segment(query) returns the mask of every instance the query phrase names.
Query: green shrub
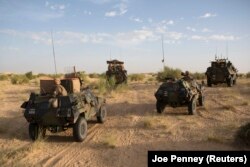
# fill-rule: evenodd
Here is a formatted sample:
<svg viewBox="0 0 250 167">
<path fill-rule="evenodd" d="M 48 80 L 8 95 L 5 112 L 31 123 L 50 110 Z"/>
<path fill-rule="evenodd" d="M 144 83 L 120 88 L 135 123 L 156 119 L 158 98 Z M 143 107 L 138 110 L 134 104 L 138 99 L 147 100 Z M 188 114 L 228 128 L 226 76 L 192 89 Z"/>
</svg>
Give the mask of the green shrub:
<svg viewBox="0 0 250 167">
<path fill-rule="evenodd" d="M 156 81 L 155 80 L 155 78 L 153 77 L 149 77 L 147 81 L 150 82 Z"/>
<path fill-rule="evenodd" d="M 29 81 L 29 79 L 25 76 L 27 75 L 13 75 L 11 78 L 11 83 L 14 84 L 22 84 L 30 82 Z"/>
<path fill-rule="evenodd" d="M 206 77 L 204 73 L 200 73 L 197 72 L 193 73 L 190 75 L 195 79 L 199 80 L 203 80 L 207 78 Z"/>
<path fill-rule="evenodd" d="M 90 73 L 89 76 L 91 78 L 99 78 L 100 75 L 96 73 Z"/>
<path fill-rule="evenodd" d="M 47 76 L 54 78 L 60 78 L 64 77 L 64 74 L 58 73 L 60 74 L 48 74 Z"/>
<path fill-rule="evenodd" d="M 143 74 L 133 74 L 129 75 L 130 82 L 131 81 L 142 81 L 145 77 L 145 75 Z"/>
<path fill-rule="evenodd" d="M 97 86 L 99 94 L 105 94 L 107 91 L 107 82 L 104 78 L 100 78 L 100 79 Z"/>
<path fill-rule="evenodd" d="M 107 88 L 110 90 L 115 89 L 116 85 L 116 80 L 114 76 L 113 76 L 110 78 L 109 79 L 106 84 L 107 84 Z"/>
<path fill-rule="evenodd" d="M 182 71 L 180 69 L 176 68 L 176 69 L 169 67 L 165 66 L 163 71 L 158 72 L 157 75 L 157 80 L 161 82 L 165 80 L 166 77 L 170 77 L 179 78 L 181 77 L 181 73 Z"/>
<path fill-rule="evenodd" d="M 84 72 L 86 71 L 79 71 L 77 74 L 84 83 L 87 83 L 88 82 L 88 78 L 86 73 Z"/>
<path fill-rule="evenodd" d="M 48 76 L 48 74 L 40 73 L 36 75 L 38 76 L 36 77 L 41 77 Z"/>
<path fill-rule="evenodd" d="M 108 81 L 106 78 L 101 77 L 99 81 L 97 86 L 98 90 L 98 91 L 100 94 L 104 94 L 108 92 L 112 92 L 110 91 L 115 90 L 118 88 L 119 85 L 116 85 L 116 82 L 115 77 L 111 77 Z M 123 89 L 124 88 L 120 88 L 119 86 L 119 89 Z"/>
<path fill-rule="evenodd" d="M 1 74 L 0 77 L 0 81 L 8 80 L 9 77 L 7 75 Z"/>
<path fill-rule="evenodd" d="M 25 75 L 29 80 L 33 79 L 33 75 L 32 71 L 25 73 Z"/>
</svg>

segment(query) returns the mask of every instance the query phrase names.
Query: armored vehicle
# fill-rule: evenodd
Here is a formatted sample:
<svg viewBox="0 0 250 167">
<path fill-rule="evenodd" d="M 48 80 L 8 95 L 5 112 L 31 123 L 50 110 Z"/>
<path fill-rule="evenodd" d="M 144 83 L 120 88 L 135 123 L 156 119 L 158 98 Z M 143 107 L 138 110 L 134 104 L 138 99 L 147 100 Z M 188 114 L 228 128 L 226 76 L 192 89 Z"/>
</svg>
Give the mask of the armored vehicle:
<svg viewBox="0 0 250 167">
<path fill-rule="evenodd" d="M 155 96 L 157 100 L 156 104 L 156 108 L 158 113 L 162 113 L 167 105 L 172 106 L 170 107 L 188 106 L 188 115 L 192 115 L 196 113 L 196 109 L 197 103 L 201 106 L 205 105 L 204 104 L 204 88 L 202 84 L 199 84 L 194 80 L 187 81 L 184 76 L 183 78 L 176 80 L 172 78 L 166 78 L 166 81 L 162 83 L 162 84 L 157 91 L 156 90 Z"/>
<path fill-rule="evenodd" d="M 28 101 L 24 102 L 20 107 L 25 109 L 24 116 L 29 123 L 29 135 L 32 140 L 36 140 L 41 137 L 44 137 L 47 129 L 53 133 L 64 131 L 70 128 L 73 128 L 73 136 L 75 140 L 79 142 L 83 141 L 86 137 L 87 133 L 87 121 L 93 117 L 96 117 L 98 122 L 101 123 L 105 122 L 107 112 L 105 106 L 105 99 L 96 96 L 88 89 L 81 90 L 79 80 L 78 78 L 66 78 L 61 80 L 61 85 L 65 88 L 67 92 L 67 96 L 54 96 L 53 94 L 54 80 L 40 80 L 40 93 L 31 93 Z"/>
<path fill-rule="evenodd" d="M 211 67 L 208 67 L 206 73 L 205 73 L 207 77 L 207 86 L 211 87 L 213 83 L 215 85 L 221 83 L 227 83 L 228 86 L 231 87 L 236 84 L 237 76 L 237 70 L 230 61 L 227 60 L 229 59 L 217 59 L 216 57 L 215 61 L 212 61 L 211 63 Z"/>
<path fill-rule="evenodd" d="M 115 78 L 116 84 L 127 83 L 127 72 L 124 68 L 124 62 L 116 60 L 109 60 L 111 61 L 107 61 L 108 67 L 108 71 L 106 71 L 107 80 L 109 80 L 113 77 Z"/>
</svg>

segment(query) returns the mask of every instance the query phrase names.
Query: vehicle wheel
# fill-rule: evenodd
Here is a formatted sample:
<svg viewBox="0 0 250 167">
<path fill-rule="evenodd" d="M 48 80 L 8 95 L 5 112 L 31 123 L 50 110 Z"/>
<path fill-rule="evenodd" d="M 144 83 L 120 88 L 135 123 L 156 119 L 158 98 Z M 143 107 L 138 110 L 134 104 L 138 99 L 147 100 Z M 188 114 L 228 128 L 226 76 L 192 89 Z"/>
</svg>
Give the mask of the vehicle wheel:
<svg viewBox="0 0 250 167">
<path fill-rule="evenodd" d="M 85 118 L 80 116 L 75 124 L 74 123 L 73 130 L 73 136 L 75 140 L 75 141 L 80 142 L 81 142 L 86 138 L 87 132 L 87 122 Z"/>
<path fill-rule="evenodd" d="M 34 123 L 30 123 L 29 126 L 29 134 L 30 138 L 34 141 L 40 138 L 44 138 L 46 133 L 46 128 L 43 128 L 38 125 L 39 124 Z"/>
<path fill-rule="evenodd" d="M 100 123 L 104 123 L 106 119 L 107 115 L 107 111 L 105 106 L 101 106 L 99 110 L 99 112 L 97 116 L 97 121 Z"/>
<path fill-rule="evenodd" d="M 196 100 L 193 98 L 188 104 L 188 113 L 189 115 L 193 115 L 196 114 Z"/>
<path fill-rule="evenodd" d="M 204 106 L 204 102 L 205 98 L 204 100 L 205 97 L 202 95 L 201 95 L 198 100 L 200 106 Z"/>
<path fill-rule="evenodd" d="M 236 85 L 237 82 L 235 78 L 233 81 L 233 85 Z"/>
<path fill-rule="evenodd" d="M 212 84 L 210 79 L 208 77 L 207 80 L 207 85 L 208 87 L 212 87 Z"/>
<path fill-rule="evenodd" d="M 230 87 L 234 86 L 233 85 L 233 79 L 231 78 L 230 77 L 227 81 L 227 85 Z"/>
<path fill-rule="evenodd" d="M 161 114 L 164 110 L 165 108 L 165 104 L 162 102 L 158 100 L 157 99 L 156 106 L 157 112 Z"/>
</svg>

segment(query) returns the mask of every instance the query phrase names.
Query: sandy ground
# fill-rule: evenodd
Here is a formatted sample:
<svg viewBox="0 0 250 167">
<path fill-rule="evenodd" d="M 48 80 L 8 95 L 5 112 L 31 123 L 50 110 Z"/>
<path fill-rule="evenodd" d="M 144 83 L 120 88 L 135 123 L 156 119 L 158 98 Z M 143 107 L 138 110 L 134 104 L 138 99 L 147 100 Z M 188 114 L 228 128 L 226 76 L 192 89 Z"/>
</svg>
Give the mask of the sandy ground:
<svg viewBox="0 0 250 167">
<path fill-rule="evenodd" d="M 29 139 L 28 130 L 28 124 L 23 116 L 23 112 L 20 106 L 25 99 L 27 101 L 30 91 L 38 91 L 38 87 L 34 84 L 24 85 L 12 85 L 7 81 L 0 81 L 0 100 L 1 104 L 0 113 L 0 162 L 1 166 L 42 166 L 46 167 L 53 166 L 104 166 L 147 166 L 147 150 L 250 150 L 235 140 L 235 136 L 240 127 L 250 121 L 250 80 L 240 80 L 235 87 L 229 88 L 224 85 L 220 85 L 212 88 L 206 88 L 206 103 L 204 107 L 198 107 L 198 114 L 193 116 L 187 115 L 187 107 L 173 108 L 167 107 L 162 115 L 156 114 L 154 93 L 160 84 L 152 83 L 151 84 L 135 83 L 129 84 L 128 89 L 120 94 L 114 93 L 107 97 L 108 118 L 104 124 L 97 124 L 94 120 L 89 122 L 88 127 L 88 135 L 85 141 L 81 143 L 74 142 L 71 129 L 67 131 L 57 134 L 47 133 L 46 139 L 41 141 L 33 142 Z"/>
</svg>

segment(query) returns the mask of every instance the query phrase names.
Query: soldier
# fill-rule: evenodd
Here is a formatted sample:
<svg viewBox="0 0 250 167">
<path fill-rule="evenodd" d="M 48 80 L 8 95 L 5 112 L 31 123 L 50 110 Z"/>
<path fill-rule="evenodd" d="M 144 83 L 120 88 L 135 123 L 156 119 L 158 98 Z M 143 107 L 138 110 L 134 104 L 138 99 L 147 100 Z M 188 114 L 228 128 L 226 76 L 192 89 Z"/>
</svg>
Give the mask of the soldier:
<svg viewBox="0 0 250 167">
<path fill-rule="evenodd" d="M 186 73 L 182 73 L 183 77 L 182 79 L 184 79 L 184 80 L 189 82 L 193 80 L 193 77 L 190 76 L 189 71 L 184 72 Z"/>
<path fill-rule="evenodd" d="M 125 64 L 121 64 L 122 71 L 124 71 L 125 70 L 124 65 Z"/>
<path fill-rule="evenodd" d="M 56 79 L 54 80 L 55 82 L 55 87 L 53 93 L 54 96 L 66 96 L 67 95 L 67 91 L 66 90 L 61 84 L 61 83 L 60 79 Z"/>
</svg>

